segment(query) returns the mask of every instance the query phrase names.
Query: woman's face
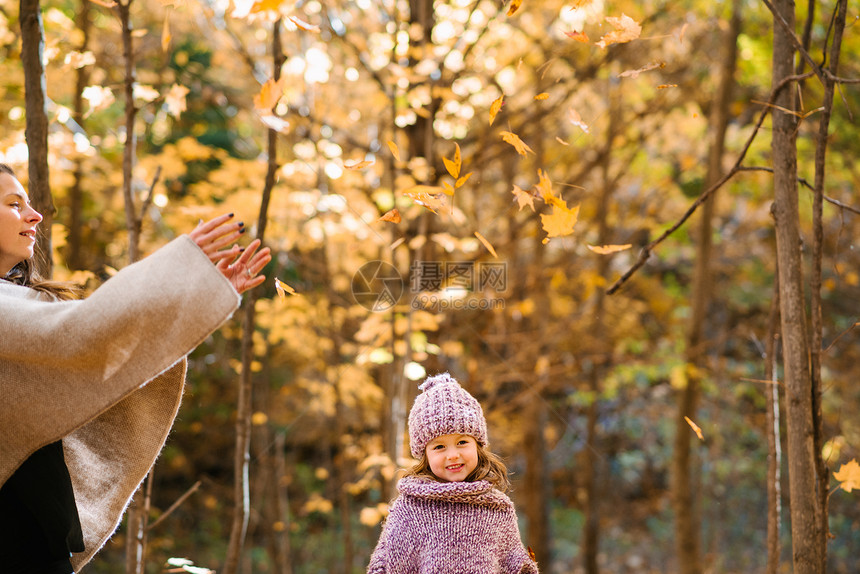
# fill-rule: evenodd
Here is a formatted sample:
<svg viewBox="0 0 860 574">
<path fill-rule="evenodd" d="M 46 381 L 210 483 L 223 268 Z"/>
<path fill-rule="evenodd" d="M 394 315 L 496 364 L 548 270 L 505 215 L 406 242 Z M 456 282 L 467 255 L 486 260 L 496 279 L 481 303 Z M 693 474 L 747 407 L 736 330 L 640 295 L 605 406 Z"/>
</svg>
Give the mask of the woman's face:
<svg viewBox="0 0 860 574">
<path fill-rule="evenodd" d="M 472 436 L 463 434 L 450 434 L 438 437 L 429 443 L 425 450 L 431 471 L 439 479 L 450 482 L 457 482 L 465 480 L 475 469 L 478 463 L 477 442 Z"/>
<path fill-rule="evenodd" d="M 0 172 L 0 277 L 5 276 L 15 265 L 33 256 L 34 251 L 36 227 L 43 217 L 30 206 L 27 194 L 16 178 L 9 174 Z"/>
</svg>

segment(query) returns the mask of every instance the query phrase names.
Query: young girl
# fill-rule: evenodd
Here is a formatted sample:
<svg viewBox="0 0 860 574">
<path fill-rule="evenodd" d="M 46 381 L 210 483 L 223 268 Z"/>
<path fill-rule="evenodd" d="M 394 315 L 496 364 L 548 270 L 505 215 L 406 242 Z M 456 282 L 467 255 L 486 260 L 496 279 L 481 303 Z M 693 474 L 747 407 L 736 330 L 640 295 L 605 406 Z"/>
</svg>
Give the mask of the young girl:
<svg viewBox="0 0 860 574">
<path fill-rule="evenodd" d="M 367 570 L 368 574 L 537 574 L 538 569 L 521 542 L 513 502 L 503 493 L 509 486 L 506 467 L 499 458 L 488 450 L 487 427 L 480 404 L 448 374 L 444 373 L 428 378 L 420 387 L 423 392 L 416 399 L 408 419 L 411 453 L 420 461 L 397 485 L 399 495 L 392 504 L 381 535 Z"/>
<path fill-rule="evenodd" d="M 255 253 L 260 243 L 255 240 L 242 254 L 233 242 L 241 236 L 243 226 L 228 215 L 220 216 L 173 241 L 149 257 L 120 271 L 85 300 L 68 300 L 71 294 L 64 286 L 39 279 L 33 264 L 36 228 L 42 219 L 9 166 L 0 163 L 0 571 L 4 574 L 69 574 L 86 563 L 114 531 L 132 494 L 154 463 L 176 416 L 185 378 L 185 356 L 238 308 L 240 293 L 265 281 L 258 274 L 271 258 L 267 248 Z"/>
</svg>

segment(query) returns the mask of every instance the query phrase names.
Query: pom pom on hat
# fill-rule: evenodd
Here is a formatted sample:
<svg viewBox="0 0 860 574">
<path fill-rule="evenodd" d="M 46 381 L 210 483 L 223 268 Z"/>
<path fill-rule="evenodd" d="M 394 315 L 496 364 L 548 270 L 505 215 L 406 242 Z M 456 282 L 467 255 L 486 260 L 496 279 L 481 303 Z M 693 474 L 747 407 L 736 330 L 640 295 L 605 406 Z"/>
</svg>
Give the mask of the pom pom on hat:
<svg viewBox="0 0 860 574">
<path fill-rule="evenodd" d="M 419 387 L 423 391 L 416 399 L 409 416 L 408 422 L 411 453 L 417 459 L 421 459 L 428 443 L 438 437 L 447 434 L 465 434 L 474 437 L 481 446 L 488 446 L 487 428 L 482 409 L 477 400 L 470 394 L 452 377 L 446 372 L 426 379 Z"/>
</svg>

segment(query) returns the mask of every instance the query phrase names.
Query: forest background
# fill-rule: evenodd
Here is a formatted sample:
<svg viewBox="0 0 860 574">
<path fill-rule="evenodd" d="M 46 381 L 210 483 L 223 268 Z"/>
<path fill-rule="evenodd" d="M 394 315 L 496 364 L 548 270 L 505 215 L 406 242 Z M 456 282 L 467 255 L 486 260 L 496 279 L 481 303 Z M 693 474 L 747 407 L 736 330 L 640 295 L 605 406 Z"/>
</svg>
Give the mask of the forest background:
<svg viewBox="0 0 860 574">
<path fill-rule="evenodd" d="M 55 255 L 44 270 L 92 289 L 115 271 L 210 216 L 232 210 L 276 253 L 265 285 L 245 297 L 243 310 L 191 354 L 186 398 L 163 454 L 120 530 L 84 572 L 364 572 L 400 468 L 410 465 L 404 419 L 423 377 L 448 370 L 485 406 L 492 449 L 508 461 L 523 535 L 545 572 L 856 572 L 860 547 L 860 467 L 860 398 L 857 333 L 860 310 L 857 183 L 860 41 L 857 3 L 758 1 L 422 0 L 97 0 L 1 1 L 0 10 L 0 160 L 15 166 L 46 219 L 40 243 Z"/>
</svg>

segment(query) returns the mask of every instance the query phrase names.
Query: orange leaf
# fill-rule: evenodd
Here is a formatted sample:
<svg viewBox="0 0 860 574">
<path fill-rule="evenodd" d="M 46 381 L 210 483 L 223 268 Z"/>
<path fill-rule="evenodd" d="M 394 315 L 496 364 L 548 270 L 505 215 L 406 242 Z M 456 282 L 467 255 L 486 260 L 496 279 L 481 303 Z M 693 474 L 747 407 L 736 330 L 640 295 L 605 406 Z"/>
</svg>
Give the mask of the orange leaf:
<svg viewBox="0 0 860 574">
<path fill-rule="evenodd" d="M 540 101 L 548 99 L 549 95 L 548 93 L 544 92 L 534 96 L 534 100 Z"/>
<path fill-rule="evenodd" d="M 579 210 L 579 205 L 569 209 L 563 200 L 556 198 L 552 206 L 552 213 L 549 215 L 541 214 L 542 225 L 547 234 L 547 238 L 568 235 L 572 233 L 577 222 Z"/>
<path fill-rule="evenodd" d="M 279 81 L 275 81 L 272 77 L 264 83 L 259 94 L 254 96 L 254 105 L 257 110 L 268 112 L 274 108 L 283 94 L 283 90 L 284 82 L 286 77 L 282 77 Z"/>
<path fill-rule="evenodd" d="M 398 210 L 395 208 L 390 210 L 377 219 L 377 221 L 385 221 L 395 223 L 400 223 L 402 220 L 401 215 Z"/>
<path fill-rule="evenodd" d="M 165 17 L 162 32 L 161 43 L 162 51 L 165 52 L 169 49 L 170 43 L 172 37 L 170 32 L 169 19 L 166 15 Z"/>
<path fill-rule="evenodd" d="M 474 234 L 495 258 L 499 258 L 494 248 L 484 236 L 477 231 L 475 231 Z"/>
<path fill-rule="evenodd" d="M 700 440 L 704 440 L 704 437 L 701 428 L 689 418 L 686 416 L 684 416 L 685 421 L 686 421 L 695 433 Z"/>
<path fill-rule="evenodd" d="M 529 556 L 530 557 L 532 561 L 536 562 L 536 556 L 534 552 L 530 546 L 528 546 L 527 549 Z"/>
<path fill-rule="evenodd" d="M 572 32 L 565 32 L 565 36 L 566 35 L 576 41 L 582 43 L 588 43 L 589 39 L 587 35 L 583 32 L 570 31 Z"/>
<path fill-rule="evenodd" d="M 489 124 L 492 125 L 494 121 L 496 116 L 501 109 L 504 103 L 504 95 L 502 95 L 491 104 L 490 111 Z"/>
<path fill-rule="evenodd" d="M 444 192 L 443 188 L 438 186 L 416 185 L 403 192 L 403 195 L 411 197 L 416 204 L 420 205 L 437 214 L 436 209 L 440 209 L 445 207 Z"/>
<path fill-rule="evenodd" d="M 349 164 L 351 165 L 344 164 L 344 168 L 352 170 L 358 170 L 369 166 L 375 163 L 373 160 L 364 160 L 358 162 L 354 164 Z"/>
<path fill-rule="evenodd" d="M 449 174 L 456 179 L 459 177 L 459 173 L 461 168 L 461 154 L 459 144 L 455 144 L 456 148 L 455 153 L 453 160 L 448 159 L 443 157 L 443 162 Z"/>
<path fill-rule="evenodd" d="M 522 0 L 511 0 L 511 3 L 509 9 L 506 16 L 510 16 L 514 14 L 520 7 L 522 3 Z"/>
<path fill-rule="evenodd" d="M 455 189 L 449 182 L 445 181 L 442 184 L 443 192 L 447 195 L 453 197 L 454 193 L 455 193 Z"/>
<path fill-rule="evenodd" d="M 469 172 L 469 173 L 457 179 L 455 183 L 455 188 L 459 188 L 461 187 L 466 183 L 473 173 L 474 172 Z"/>
<path fill-rule="evenodd" d="M 679 86 L 676 84 L 662 84 L 657 86 L 657 89 L 661 89 L 674 88 Z"/>
<path fill-rule="evenodd" d="M 516 198 L 519 206 L 519 211 L 527 205 L 531 208 L 533 212 L 535 211 L 534 202 L 534 196 L 530 193 L 525 191 L 518 187 L 519 186 L 514 185 L 512 192 Z"/>
<path fill-rule="evenodd" d="M 552 183 L 545 171 L 538 169 L 539 183 L 535 186 L 545 202 L 549 204 L 553 204 L 555 199 L 552 188 Z"/>
<path fill-rule="evenodd" d="M 616 29 L 604 35 L 595 45 L 604 48 L 612 44 L 627 43 L 640 37 L 642 29 L 641 26 L 630 17 L 623 14 L 620 18 L 610 17 L 604 19 Z"/>
<path fill-rule="evenodd" d="M 250 12 L 251 14 L 255 14 L 267 11 L 278 12 L 280 7 L 284 0 L 256 0 L 252 6 Z"/>
<path fill-rule="evenodd" d="M 275 278 L 275 284 L 276 290 L 281 299 L 285 299 L 287 294 L 293 295 L 297 294 L 295 290 L 291 287 L 285 283 L 281 282 L 278 278 Z"/>
<path fill-rule="evenodd" d="M 399 162 L 400 160 L 399 148 L 397 146 L 394 142 L 389 140 L 387 143 L 390 150 L 395 160 Z"/>
<path fill-rule="evenodd" d="M 609 254 L 621 251 L 628 249 L 633 245 L 630 244 L 626 244 L 622 245 L 609 245 L 597 246 L 587 245 L 588 249 L 596 253 L 601 254 Z"/>
<path fill-rule="evenodd" d="M 519 154 L 525 156 L 529 153 L 534 153 L 532 149 L 519 138 L 515 133 L 504 131 L 500 133 L 503 140 L 513 146 Z"/>
<path fill-rule="evenodd" d="M 320 32 L 319 26 L 308 23 L 294 16 L 290 16 L 287 18 L 301 30 L 312 32 Z"/>
<path fill-rule="evenodd" d="M 840 487 L 847 492 L 851 492 L 854 489 L 860 489 L 860 464 L 853 458 L 849 463 L 841 465 L 839 472 L 834 472 L 834 478 L 840 482 Z"/>
</svg>

